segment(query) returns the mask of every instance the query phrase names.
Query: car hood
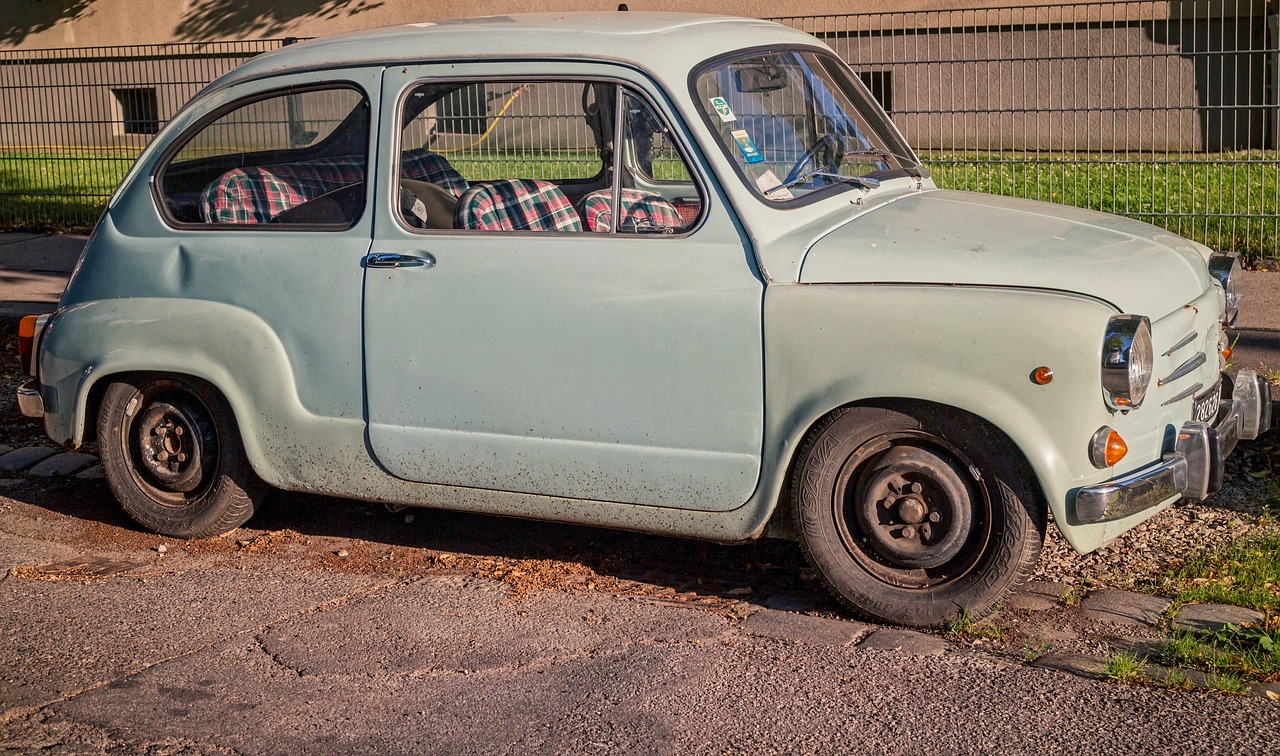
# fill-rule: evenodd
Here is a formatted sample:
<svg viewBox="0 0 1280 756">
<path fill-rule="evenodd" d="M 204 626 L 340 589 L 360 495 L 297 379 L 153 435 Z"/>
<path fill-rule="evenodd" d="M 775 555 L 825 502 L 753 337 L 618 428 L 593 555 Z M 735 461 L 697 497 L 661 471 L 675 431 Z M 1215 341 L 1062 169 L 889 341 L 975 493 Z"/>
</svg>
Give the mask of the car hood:
<svg viewBox="0 0 1280 756">
<path fill-rule="evenodd" d="M 1125 312 L 1147 315 L 1153 320 L 1197 298 L 1210 284 L 1206 266 L 1208 249 L 1151 225 L 1118 216 L 1049 203 L 948 190 L 935 190 L 903 195 L 875 204 L 873 192 L 863 213 L 819 238 L 806 253 L 800 273 L 800 283 L 895 283 L 998 286 L 1068 291 L 1103 299 Z"/>
</svg>

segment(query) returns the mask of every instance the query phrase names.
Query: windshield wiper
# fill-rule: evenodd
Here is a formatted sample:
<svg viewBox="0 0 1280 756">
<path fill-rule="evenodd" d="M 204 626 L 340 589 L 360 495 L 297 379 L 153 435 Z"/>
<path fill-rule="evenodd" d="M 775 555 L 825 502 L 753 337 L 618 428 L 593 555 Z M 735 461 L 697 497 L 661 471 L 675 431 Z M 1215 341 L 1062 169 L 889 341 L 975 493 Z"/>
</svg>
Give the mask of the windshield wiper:
<svg viewBox="0 0 1280 756">
<path fill-rule="evenodd" d="M 930 178 L 931 172 L 927 168 L 913 159 L 879 147 L 868 147 L 842 153 L 842 159 L 854 156 L 871 156 L 883 158 L 893 158 L 899 161 L 903 168 L 909 175 L 919 178 Z"/>
<path fill-rule="evenodd" d="M 874 189 L 880 186 L 880 181 L 874 178 L 859 176 L 850 176 L 819 170 L 815 170 L 803 174 L 795 179 L 763 191 L 763 195 L 767 196 L 775 192 L 793 187 L 806 182 L 816 177 L 834 179 L 840 182 L 854 183 L 867 190 Z"/>
</svg>

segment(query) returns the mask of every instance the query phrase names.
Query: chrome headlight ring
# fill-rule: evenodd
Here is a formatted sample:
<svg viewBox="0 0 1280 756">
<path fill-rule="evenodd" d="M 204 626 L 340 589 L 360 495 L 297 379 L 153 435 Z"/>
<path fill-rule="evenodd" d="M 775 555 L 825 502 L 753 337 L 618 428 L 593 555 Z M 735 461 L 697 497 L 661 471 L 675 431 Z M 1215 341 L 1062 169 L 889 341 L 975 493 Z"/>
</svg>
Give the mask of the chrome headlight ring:
<svg viewBox="0 0 1280 756">
<path fill-rule="evenodd" d="M 1229 326 L 1234 324 L 1237 319 L 1242 298 L 1242 266 L 1238 254 L 1234 252 L 1221 252 L 1211 255 L 1208 264 L 1208 270 L 1211 275 L 1223 288 L 1225 295 L 1225 309 L 1223 324 Z"/>
<path fill-rule="evenodd" d="M 1118 315 L 1109 319 L 1103 343 L 1101 365 L 1101 380 L 1105 402 L 1114 410 L 1127 411 L 1141 406 L 1152 376 L 1153 360 L 1153 347 L 1149 318 L 1137 315 Z"/>
</svg>

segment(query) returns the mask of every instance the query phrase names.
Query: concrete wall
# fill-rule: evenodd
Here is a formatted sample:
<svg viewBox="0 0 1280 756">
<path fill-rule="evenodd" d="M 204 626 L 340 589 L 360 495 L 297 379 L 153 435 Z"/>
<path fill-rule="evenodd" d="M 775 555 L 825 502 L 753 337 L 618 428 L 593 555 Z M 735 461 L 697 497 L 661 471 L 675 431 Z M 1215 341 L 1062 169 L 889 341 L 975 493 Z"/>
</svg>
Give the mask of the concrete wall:
<svg viewBox="0 0 1280 756">
<path fill-rule="evenodd" d="M 538 11 L 614 10 L 619 0 L 526 0 L 520 4 L 507 0 L 3 0 L 0 15 L 0 50 L 274 38 L 288 36 L 315 36 L 386 25 L 446 18 Z M 861 0 L 855 3 L 830 0 L 636 0 L 628 4 L 632 10 L 701 12 L 760 17 L 892 13 L 910 11 L 945 11 L 1029 3 L 1053 9 L 1042 15 L 1050 23 L 1092 15 L 1117 20 L 1152 14 L 1176 17 L 1253 14 L 1266 0 L 1168 0 L 1086 9 L 1067 0 L 1046 0 L 1003 3 L 998 0 Z"/>
<path fill-rule="evenodd" d="M 1246 19 L 1222 18 L 1174 21 L 1158 20 L 1064 26 L 928 29 L 832 36 L 827 40 L 857 71 L 889 73 L 891 84 L 890 104 L 895 121 L 916 147 L 933 149 L 1151 151 L 1215 151 L 1273 146 L 1268 126 L 1276 108 L 1266 107 L 1267 59 L 1263 23 Z"/>
</svg>

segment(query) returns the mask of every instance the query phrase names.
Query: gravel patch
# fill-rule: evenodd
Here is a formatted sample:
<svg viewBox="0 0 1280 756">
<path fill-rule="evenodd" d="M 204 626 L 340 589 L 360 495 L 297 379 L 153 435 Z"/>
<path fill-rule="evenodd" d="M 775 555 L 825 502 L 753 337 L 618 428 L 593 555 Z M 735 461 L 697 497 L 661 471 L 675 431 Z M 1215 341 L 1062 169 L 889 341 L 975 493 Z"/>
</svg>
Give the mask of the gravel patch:
<svg viewBox="0 0 1280 756">
<path fill-rule="evenodd" d="M 1264 502 L 1277 494 L 1272 472 L 1274 460 L 1280 463 L 1280 433 L 1273 431 L 1254 441 L 1241 443 L 1228 461 L 1224 488 L 1201 503 L 1181 501 L 1087 555 L 1076 554 L 1051 523 L 1035 578 L 1088 588 L 1131 588 L 1180 564 L 1189 556 L 1224 547 L 1257 529 L 1264 514 Z M 1264 472 L 1266 477 L 1256 478 L 1249 474 Z"/>
</svg>

